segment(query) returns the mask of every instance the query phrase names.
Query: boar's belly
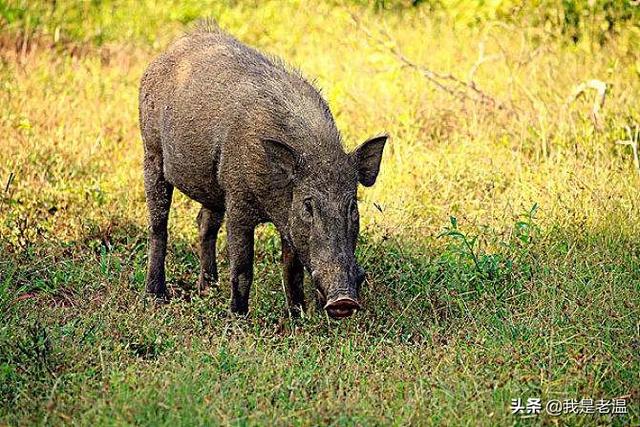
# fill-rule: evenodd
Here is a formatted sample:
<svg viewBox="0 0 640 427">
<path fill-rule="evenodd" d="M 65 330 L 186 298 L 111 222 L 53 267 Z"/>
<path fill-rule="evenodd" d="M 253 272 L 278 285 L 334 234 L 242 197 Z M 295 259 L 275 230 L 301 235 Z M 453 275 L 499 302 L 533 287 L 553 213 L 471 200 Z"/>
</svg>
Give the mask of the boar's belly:
<svg viewBox="0 0 640 427">
<path fill-rule="evenodd" d="M 224 207 L 224 194 L 216 178 L 218 164 L 216 155 L 212 153 L 207 154 L 201 153 L 186 153 L 170 149 L 164 149 L 164 160 L 163 164 L 165 178 L 180 191 L 187 196 L 208 208 L 215 209 L 219 209 Z"/>
</svg>

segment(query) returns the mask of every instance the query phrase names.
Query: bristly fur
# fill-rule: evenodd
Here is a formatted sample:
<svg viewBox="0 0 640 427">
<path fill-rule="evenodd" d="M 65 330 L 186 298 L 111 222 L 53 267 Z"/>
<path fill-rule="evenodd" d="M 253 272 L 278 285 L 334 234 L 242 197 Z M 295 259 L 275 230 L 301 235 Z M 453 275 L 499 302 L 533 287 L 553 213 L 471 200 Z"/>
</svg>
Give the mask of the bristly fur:
<svg viewBox="0 0 640 427">
<path fill-rule="evenodd" d="M 322 96 L 322 89 L 317 84 L 316 79 L 310 80 L 305 77 L 299 69 L 281 58 L 270 53 L 260 52 L 255 52 L 266 58 L 275 66 L 296 77 L 304 82 L 314 88 L 318 95 L 316 99 L 318 104 L 326 115 L 333 120 L 331 112 L 329 107 Z M 201 34 L 205 35 L 209 34 L 223 38 L 228 38 L 241 45 L 243 44 L 236 38 L 222 29 L 215 18 L 211 17 L 205 17 L 194 21 L 184 33 L 183 38 L 187 38 L 196 34 Z M 339 131 L 337 135 L 340 140 L 341 138 Z"/>
<path fill-rule="evenodd" d="M 186 34 L 197 33 L 197 32 L 204 33 L 214 33 L 222 31 L 216 19 L 212 17 L 204 17 L 197 20 L 190 24 L 187 30 Z"/>
<path fill-rule="evenodd" d="M 158 296 L 166 293 L 164 266 L 167 243 L 167 221 L 174 187 L 203 206 L 198 220 L 201 243 L 201 288 L 216 280 L 215 242 L 223 217 L 227 217 L 228 252 L 231 263 L 232 311 L 246 314 L 253 271 L 253 229 L 261 222 L 272 221 L 281 234 L 289 303 L 294 310 L 304 306 L 302 287 L 303 267 L 313 273 L 313 280 L 328 304 L 329 313 L 340 317 L 357 307 L 357 288 L 364 275 L 354 257 L 359 226 L 357 211 L 357 184 L 372 185 L 376 178 L 386 137 L 368 140 L 353 153 L 346 153 L 330 109 L 318 90 L 296 70 L 290 68 L 281 59 L 266 55 L 242 43 L 219 28 L 215 21 L 205 20 L 199 22 L 147 68 L 140 86 L 140 125 L 145 147 L 144 170 L 150 229 L 147 289 Z"/>
</svg>

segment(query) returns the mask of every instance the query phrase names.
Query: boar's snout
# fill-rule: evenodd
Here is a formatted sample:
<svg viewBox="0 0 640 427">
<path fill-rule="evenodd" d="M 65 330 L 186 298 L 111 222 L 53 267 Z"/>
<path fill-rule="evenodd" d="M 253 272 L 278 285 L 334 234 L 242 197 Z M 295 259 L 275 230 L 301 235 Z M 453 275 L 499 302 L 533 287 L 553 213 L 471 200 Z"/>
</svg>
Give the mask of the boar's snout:
<svg viewBox="0 0 640 427">
<path fill-rule="evenodd" d="M 351 281 L 347 280 L 348 286 L 330 285 L 325 298 L 325 288 L 318 274 L 314 272 L 312 276 L 318 287 L 319 295 L 322 302 L 326 301 L 324 308 L 329 316 L 335 319 L 341 319 L 351 316 L 357 310 L 361 309 L 361 305 L 358 301 L 358 290 L 364 278 L 364 270 L 358 266 L 356 266 L 354 274 L 349 276 L 353 277 Z M 345 283 L 342 280 L 338 282 Z"/>
<path fill-rule="evenodd" d="M 356 300 L 350 296 L 345 295 L 341 295 L 337 297 L 328 301 L 324 308 L 331 317 L 335 319 L 340 319 L 348 317 L 352 315 L 356 310 L 361 308 L 360 304 Z"/>
</svg>

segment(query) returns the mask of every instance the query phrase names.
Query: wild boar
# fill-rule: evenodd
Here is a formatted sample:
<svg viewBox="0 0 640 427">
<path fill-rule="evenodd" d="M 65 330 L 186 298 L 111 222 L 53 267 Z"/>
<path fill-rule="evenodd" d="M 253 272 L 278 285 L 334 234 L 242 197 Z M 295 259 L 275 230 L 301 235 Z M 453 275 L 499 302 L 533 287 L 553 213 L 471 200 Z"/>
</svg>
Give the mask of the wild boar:
<svg viewBox="0 0 640 427">
<path fill-rule="evenodd" d="M 317 89 L 297 72 L 291 70 L 280 61 L 262 54 L 214 26 L 198 28 L 179 39 L 149 65 L 141 80 L 139 96 L 139 119 L 144 148 L 144 182 L 149 215 L 149 240 L 146 290 L 160 298 L 166 298 L 165 261 L 167 246 L 167 224 L 174 187 L 202 205 L 198 218 L 201 268 L 198 285 L 201 290 L 217 281 L 216 252 L 217 235 L 226 214 L 231 286 L 231 311 L 240 314 L 248 313 L 250 287 L 253 279 L 254 229 L 259 223 L 272 222 L 280 234 L 282 245 L 282 258 L 289 308 L 294 315 L 305 309 L 303 278 L 305 269 L 310 273 L 318 293 L 318 301 L 332 318 L 348 317 L 360 307 L 358 292 L 365 271 L 356 263 L 355 252 L 359 228 L 357 185 L 372 186 L 376 180 L 387 135 L 372 137 L 350 153 L 346 153 L 329 107 Z"/>
</svg>

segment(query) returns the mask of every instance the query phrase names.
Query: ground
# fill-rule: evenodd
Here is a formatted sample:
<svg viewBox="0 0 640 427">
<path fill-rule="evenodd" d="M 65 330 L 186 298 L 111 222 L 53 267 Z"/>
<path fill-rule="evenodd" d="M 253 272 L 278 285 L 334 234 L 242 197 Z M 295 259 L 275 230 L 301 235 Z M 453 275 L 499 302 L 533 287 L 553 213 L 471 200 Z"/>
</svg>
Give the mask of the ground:
<svg viewBox="0 0 640 427">
<path fill-rule="evenodd" d="M 612 25 L 606 7 L 574 10 L 580 2 L 549 2 L 545 17 L 507 2 L 383 2 L 288 3 L 79 1 L 37 2 L 0 1 L 0 326 L 0 424 L 291 425 L 422 425 L 597 424 L 636 425 L 640 423 L 640 207 L 632 147 L 615 142 L 638 140 L 640 68 L 638 14 L 630 4 Z M 349 149 L 383 130 L 391 136 L 376 186 L 360 191 L 362 230 L 357 255 L 368 274 L 363 289 L 364 310 L 344 321 L 332 321 L 312 306 L 302 320 L 289 319 L 282 287 L 279 238 L 270 224 L 257 229 L 254 285 L 247 319 L 230 315 L 226 237 L 219 238 L 220 287 L 203 298 L 194 294 L 198 270 L 195 219 L 199 206 L 178 193 L 171 212 L 168 280 L 174 299 L 167 305 L 157 305 L 145 296 L 146 212 L 142 176 L 142 148 L 137 119 L 137 87 L 145 65 L 196 19 L 208 15 L 241 40 L 284 59 L 321 87 Z M 511 414 L 512 399 L 559 399 L 625 399 L 628 414 Z M 595 90 L 573 97 L 575 87 L 594 78 L 607 85 L 605 103 L 594 117 Z"/>
</svg>

